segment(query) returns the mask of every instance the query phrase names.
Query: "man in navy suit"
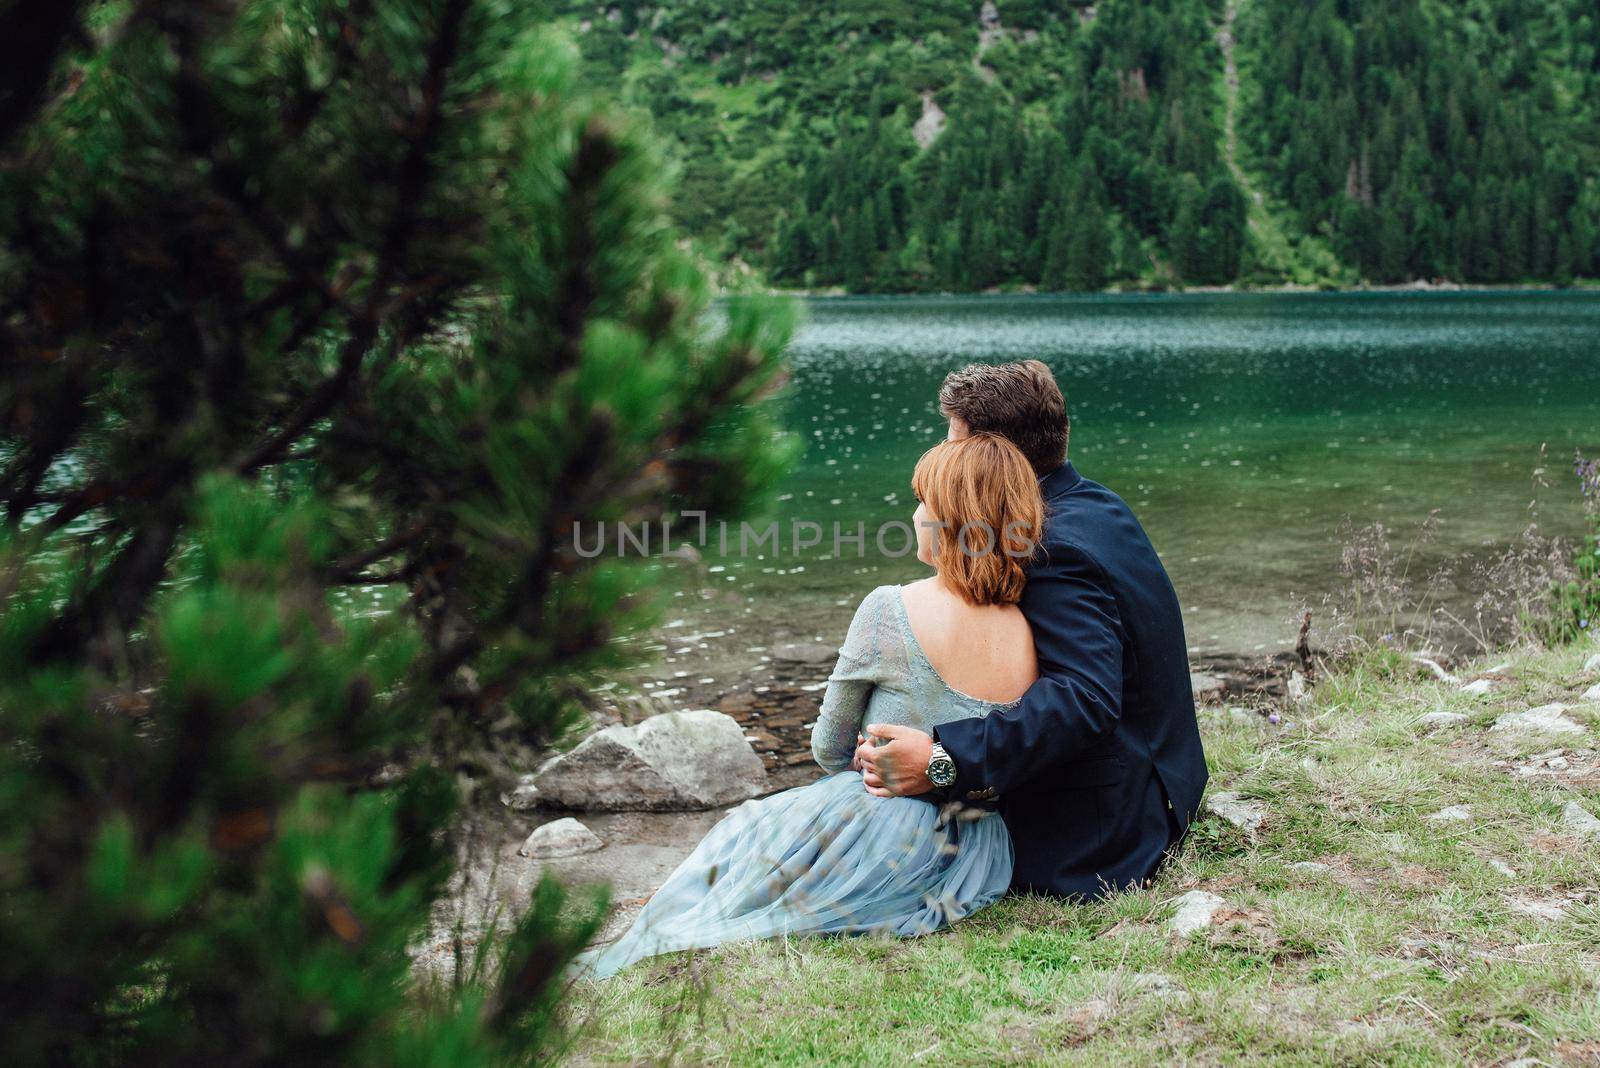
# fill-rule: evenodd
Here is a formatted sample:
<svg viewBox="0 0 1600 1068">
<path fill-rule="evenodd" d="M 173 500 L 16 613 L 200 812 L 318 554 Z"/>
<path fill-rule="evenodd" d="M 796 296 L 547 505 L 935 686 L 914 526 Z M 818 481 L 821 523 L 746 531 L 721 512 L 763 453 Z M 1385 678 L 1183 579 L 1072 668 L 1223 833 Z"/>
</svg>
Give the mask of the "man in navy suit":
<svg viewBox="0 0 1600 1068">
<path fill-rule="evenodd" d="M 1166 571 L 1137 519 L 1120 496 L 1080 475 L 1067 459 L 1069 421 L 1061 391 L 1043 362 L 969 366 L 948 376 L 939 394 L 952 439 L 980 430 L 1004 435 L 1024 452 L 1040 477 L 1047 512 L 1044 540 L 1032 564 L 1021 608 L 1032 626 L 1041 676 L 1016 707 L 939 726 L 932 735 L 899 725 L 871 725 L 856 760 L 872 793 L 996 805 L 1010 830 L 1015 848 L 1014 890 L 1090 898 L 1138 885 L 1151 877 L 1194 819 L 1208 775 L 1197 723 L 1180 606 Z"/>
</svg>

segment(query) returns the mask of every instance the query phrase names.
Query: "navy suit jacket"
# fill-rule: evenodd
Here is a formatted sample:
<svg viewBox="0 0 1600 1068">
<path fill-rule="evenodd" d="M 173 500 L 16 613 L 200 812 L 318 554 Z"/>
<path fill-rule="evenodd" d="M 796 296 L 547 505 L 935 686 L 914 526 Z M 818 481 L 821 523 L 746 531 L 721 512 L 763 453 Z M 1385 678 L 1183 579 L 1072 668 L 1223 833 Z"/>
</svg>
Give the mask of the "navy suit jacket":
<svg viewBox="0 0 1600 1068">
<path fill-rule="evenodd" d="M 941 725 L 933 732 L 956 763 L 957 779 L 944 795 L 955 800 L 996 800 L 1016 847 L 1013 890 L 1093 898 L 1149 879 L 1194 818 L 1208 777 L 1194 706 L 1181 610 L 1170 579 L 1142 527 L 1120 496 L 1081 476 L 1069 462 L 1040 481 L 1046 505 L 1046 529 L 1039 556 L 1033 561 L 1021 607 L 1032 627 L 1041 676 L 1015 707 Z"/>
</svg>

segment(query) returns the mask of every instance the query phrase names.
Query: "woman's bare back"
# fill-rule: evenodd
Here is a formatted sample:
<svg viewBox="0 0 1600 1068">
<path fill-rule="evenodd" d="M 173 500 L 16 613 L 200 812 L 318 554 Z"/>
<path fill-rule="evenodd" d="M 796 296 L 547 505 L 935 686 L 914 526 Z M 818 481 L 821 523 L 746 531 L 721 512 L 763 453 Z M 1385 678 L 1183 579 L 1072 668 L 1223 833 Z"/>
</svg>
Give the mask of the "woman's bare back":
<svg viewBox="0 0 1600 1068">
<path fill-rule="evenodd" d="M 979 700 L 1006 703 L 1019 699 L 1039 676 L 1031 630 L 1021 611 L 1014 605 L 977 607 L 966 602 L 943 585 L 937 576 L 900 587 L 913 634 L 931 665 L 950 688 Z"/>
</svg>

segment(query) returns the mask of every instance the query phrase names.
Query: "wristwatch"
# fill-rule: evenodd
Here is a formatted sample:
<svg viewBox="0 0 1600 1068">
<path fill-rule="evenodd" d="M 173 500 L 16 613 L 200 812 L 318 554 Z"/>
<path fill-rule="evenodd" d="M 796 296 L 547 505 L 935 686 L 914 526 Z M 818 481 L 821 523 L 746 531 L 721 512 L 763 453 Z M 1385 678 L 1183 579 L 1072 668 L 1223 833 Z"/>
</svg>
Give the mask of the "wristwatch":
<svg viewBox="0 0 1600 1068">
<path fill-rule="evenodd" d="M 929 761 L 926 770 L 926 774 L 930 782 L 937 788 L 947 788 L 955 782 L 957 775 L 956 765 L 943 746 L 935 741 L 932 747 Z"/>
</svg>

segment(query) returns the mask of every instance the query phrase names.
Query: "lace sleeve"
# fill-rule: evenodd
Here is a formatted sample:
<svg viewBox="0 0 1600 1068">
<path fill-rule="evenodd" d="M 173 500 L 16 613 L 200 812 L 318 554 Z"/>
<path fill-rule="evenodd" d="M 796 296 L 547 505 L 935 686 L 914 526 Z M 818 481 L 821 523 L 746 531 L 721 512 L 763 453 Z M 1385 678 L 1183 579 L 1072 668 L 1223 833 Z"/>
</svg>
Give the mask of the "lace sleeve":
<svg viewBox="0 0 1600 1068">
<path fill-rule="evenodd" d="M 817 763 L 831 773 L 844 770 L 850 765 L 870 694 L 881 674 L 883 661 L 879 651 L 886 621 L 883 611 L 885 587 L 879 587 L 863 600 L 852 621 L 835 667 L 829 678 L 819 714 L 812 732 L 812 752 Z"/>
</svg>

